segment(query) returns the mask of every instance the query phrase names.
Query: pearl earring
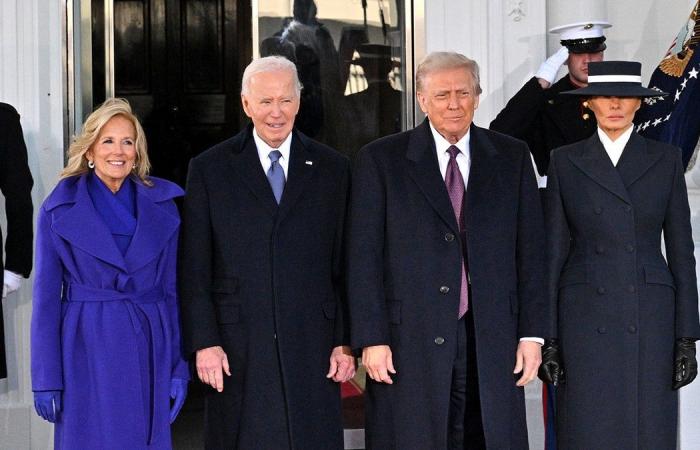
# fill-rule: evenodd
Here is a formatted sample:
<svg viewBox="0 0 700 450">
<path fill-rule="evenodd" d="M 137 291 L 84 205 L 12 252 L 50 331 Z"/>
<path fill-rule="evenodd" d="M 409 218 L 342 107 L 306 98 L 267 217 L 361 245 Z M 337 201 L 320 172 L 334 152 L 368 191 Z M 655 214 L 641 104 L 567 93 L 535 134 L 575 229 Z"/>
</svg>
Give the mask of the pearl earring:
<svg viewBox="0 0 700 450">
<path fill-rule="evenodd" d="M 90 169 L 94 169 L 95 167 L 95 165 L 93 161 L 89 159 L 87 164 Z"/>
</svg>

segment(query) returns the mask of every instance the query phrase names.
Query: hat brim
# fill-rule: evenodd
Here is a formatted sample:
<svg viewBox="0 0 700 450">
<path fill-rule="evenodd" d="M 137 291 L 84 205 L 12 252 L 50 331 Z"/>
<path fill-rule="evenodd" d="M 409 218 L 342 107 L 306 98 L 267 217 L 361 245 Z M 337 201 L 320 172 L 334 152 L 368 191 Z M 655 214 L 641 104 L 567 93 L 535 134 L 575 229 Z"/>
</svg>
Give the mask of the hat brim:
<svg viewBox="0 0 700 450">
<path fill-rule="evenodd" d="M 598 43 L 574 44 L 565 44 L 563 40 L 561 44 L 566 47 L 570 53 L 578 54 L 591 53 L 597 53 L 606 50 L 607 46 L 604 42 Z"/>
<path fill-rule="evenodd" d="M 643 87 L 639 85 L 627 83 L 618 83 L 613 82 L 609 83 L 598 83 L 589 85 L 585 87 L 574 90 L 561 92 L 563 94 L 581 96 L 604 96 L 627 97 L 637 97 L 641 98 L 665 96 L 669 93 Z"/>
</svg>

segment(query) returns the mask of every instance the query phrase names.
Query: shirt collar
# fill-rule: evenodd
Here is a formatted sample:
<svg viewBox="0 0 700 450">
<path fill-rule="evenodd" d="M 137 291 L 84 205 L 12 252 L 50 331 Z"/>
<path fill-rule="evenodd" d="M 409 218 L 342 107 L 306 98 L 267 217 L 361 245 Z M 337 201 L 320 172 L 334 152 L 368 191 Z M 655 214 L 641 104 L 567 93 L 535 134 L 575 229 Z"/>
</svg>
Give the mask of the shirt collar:
<svg viewBox="0 0 700 450">
<path fill-rule="evenodd" d="M 604 131 L 598 127 L 597 130 L 598 135 L 601 142 L 606 149 L 613 149 L 624 148 L 629 140 L 633 131 L 634 127 L 633 125 L 630 125 L 627 130 L 614 141 L 610 139 L 608 135 Z"/>
<path fill-rule="evenodd" d="M 448 141 L 435 129 L 433 125 L 429 122 L 430 127 L 434 140 L 438 154 L 439 155 L 446 153 L 449 147 L 453 145 Z M 470 130 L 468 130 L 466 134 L 454 145 L 459 149 L 461 153 L 468 157 L 469 157 Z"/>
<path fill-rule="evenodd" d="M 259 156 L 261 160 L 267 160 L 270 152 L 274 150 L 278 150 L 282 154 L 282 158 L 289 162 L 292 136 L 293 133 L 291 132 L 278 148 L 273 148 L 266 143 L 258 134 L 256 129 L 253 127 L 253 135 L 254 141 L 256 145 Z"/>
</svg>

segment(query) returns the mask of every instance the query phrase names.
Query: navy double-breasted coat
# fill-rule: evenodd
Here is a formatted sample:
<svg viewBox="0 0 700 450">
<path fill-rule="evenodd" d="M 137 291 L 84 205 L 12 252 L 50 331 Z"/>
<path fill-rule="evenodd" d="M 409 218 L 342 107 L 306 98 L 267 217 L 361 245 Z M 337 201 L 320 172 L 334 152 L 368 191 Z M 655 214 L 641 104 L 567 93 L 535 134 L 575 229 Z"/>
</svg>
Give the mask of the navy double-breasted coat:
<svg viewBox="0 0 700 450">
<path fill-rule="evenodd" d="M 558 390 L 558 440 L 560 449 L 676 449 L 677 393 L 672 390 L 674 340 L 681 337 L 699 337 L 697 290 L 688 199 L 679 149 L 632 134 L 617 165 L 613 166 L 597 134 L 583 141 L 552 151 L 546 199 L 546 221 L 548 242 L 548 296 L 553 313 L 552 322 L 561 342 L 566 382 Z M 666 248 L 665 259 L 661 248 L 662 232 Z"/>
<path fill-rule="evenodd" d="M 367 380 L 366 423 L 367 448 L 376 449 L 447 449 L 448 423 L 452 370 L 456 353 L 462 250 L 460 234 L 445 184 L 440 172 L 433 138 L 427 120 L 417 128 L 372 142 L 361 151 L 353 175 L 350 218 L 348 285 L 353 348 L 384 344 L 391 346 L 396 373 L 392 386 Z M 513 371 L 519 337 L 547 336 L 543 288 L 543 220 L 539 195 L 527 146 L 522 141 L 472 125 L 470 132 L 471 165 L 466 194 L 466 233 L 471 294 L 469 306 L 474 316 L 478 376 L 483 426 L 488 449 L 524 449 L 528 448 L 523 389 L 516 387 Z"/>
<path fill-rule="evenodd" d="M 349 342 L 343 324 L 342 240 L 349 178 L 349 161 L 344 156 L 294 130 L 292 139 L 288 175 L 281 202 L 278 207 L 259 158 L 250 126 L 236 136 L 210 149 L 191 161 L 184 205 L 180 285 L 185 349 L 188 354 L 212 346 L 222 346 L 227 355 L 232 375 L 224 378 L 224 389 L 221 394 L 209 388 L 206 400 L 206 449 L 285 449 L 343 449 L 339 385 L 326 377 L 332 348 Z"/>
</svg>

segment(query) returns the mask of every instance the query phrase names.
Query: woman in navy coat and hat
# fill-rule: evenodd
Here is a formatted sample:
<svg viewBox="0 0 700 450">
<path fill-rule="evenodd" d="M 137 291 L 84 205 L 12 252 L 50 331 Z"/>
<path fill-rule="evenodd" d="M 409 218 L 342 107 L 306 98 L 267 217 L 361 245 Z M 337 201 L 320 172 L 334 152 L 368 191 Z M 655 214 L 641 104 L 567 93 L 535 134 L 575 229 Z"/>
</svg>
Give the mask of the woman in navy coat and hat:
<svg viewBox="0 0 700 450">
<path fill-rule="evenodd" d="M 175 276 L 179 218 L 173 198 L 182 195 L 182 190 L 170 182 L 148 176 L 149 165 L 144 132 L 125 99 L 109 99 L 89 116 L 82 131 L 70 147 L 68 163 L 57 186 L 44 202 L 38 214 L 35 276 L 31 339 L 32 385 L 37 413 L 55 425 L 55 449 L 171 449 L 170 426 L 185 399 L 189 375 L 181 351 Z"/>
<path fill-rule="evenodd" d="M 544 344 L 542 378 L 557 385 L 557 432 L 559 449 L 676 449 L 679 388 L 691 382 L 696 375 L 695 342 L 700 336 L 696 274 L 689 206 L 680 149 L 639 136 L 633 129 L 632 120 L 643 99 L 667 94 L 641 87 L 640 63 L 608 61 L 589 64 L 588 86 L 567 93 L 587 97 L 588 107 L 595 113 L 598 131 L 586 140 L 554 150 L 551 155 L 546 200 L 546 221 L 548 241 L 548 293 L 556 336 Z M 665 258 L 661 246 L 662 234 L 665 245 Z"/>
</svg>

